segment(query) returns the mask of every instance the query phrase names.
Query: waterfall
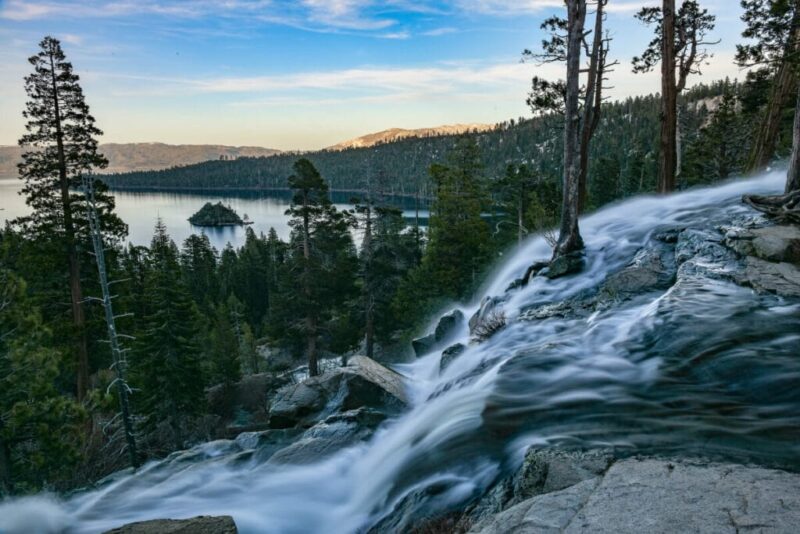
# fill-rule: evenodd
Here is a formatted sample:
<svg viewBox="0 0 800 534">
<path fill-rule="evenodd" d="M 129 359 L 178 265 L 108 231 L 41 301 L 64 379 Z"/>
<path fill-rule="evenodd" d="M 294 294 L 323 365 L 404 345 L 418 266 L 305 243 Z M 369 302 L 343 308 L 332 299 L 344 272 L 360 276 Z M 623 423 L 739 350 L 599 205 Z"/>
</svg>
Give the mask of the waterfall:
<svg viewBox="0 0 800 534">
<path fill-rule="evenodd" d="M 499 297 L 509 325 L 484 342 L 470 344 L 468 331 L 460 334 L 467 349 L 441 373 L 438 351 L 396 368 L 407 377 L 412 405 L 405 414 L 384 424 L 370 440 L 310 465 L 274 465 L 256 460 L 241 443 L 217 440 L 148 464 L 135 474 L 117 473 L 102 487 L 59 500 L 43 496 L 0 503 L 0 532 L 47 531 L 49 519 L 77 533 L 97 532 L 137 520 L 231 514 L 242 533 L 352 533 L 364 531 L 387 514 L 409 494 L 425 495 L 418 505 L 441 510 L 481 494 L 498 475 L 517 466 L 527 447 L 610 448 L 622 454 L 683 454 L 781 464 L 800 457 L 800 394 L 794 386 L 800 374 L 800 306 L 738 285 L 725 278 L 729 260 L 708 254 L 685 262 L 677 281 L 664 290 L 644 292 L 582 313 L 530 320 L 530 310 L 581 298 L 631 261 L 660 231 L 690 229 L 718 234 L 716 227 L 752 214 L 739 200 L 744 193 L 767 194 L 781 192 L 784 175 L 776 172 L 664 197 L 642 196 L 611 205 L 580 220 L 587 251 L 586 269 L 578 275 L 552 280 L 539 276 L 520 289 L 505 291 L 534 261 L 549 258 L 550 247 L 542 236 L 532 237 L 511 253 L 487 281 L 481 296 Z M 479 300 L 462 308 L 467 317 L 477 309 Z"/>
</svg>

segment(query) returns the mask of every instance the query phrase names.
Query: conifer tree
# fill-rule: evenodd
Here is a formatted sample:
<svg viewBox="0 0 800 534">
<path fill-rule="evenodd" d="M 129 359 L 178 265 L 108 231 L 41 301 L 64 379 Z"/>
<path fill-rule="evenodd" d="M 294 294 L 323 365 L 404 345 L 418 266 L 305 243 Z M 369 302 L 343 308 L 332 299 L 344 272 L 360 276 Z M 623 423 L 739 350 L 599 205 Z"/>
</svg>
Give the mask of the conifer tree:
<svg viewBox="0 0 800 534">
<path fill-rule="evenodd" d="M 54 385 L 58 374 L 59 360 L 48 330 L 43 326 L 40 315 L 27 300 L 25 282 L 6 269 L 0 267 L 0 497 L 37 490 L 71 476 L 79 457 L 85 413 L 80 405 L 59 393 Z"/>
<path fill-rule="evenodd" d="M 565 89 L 564 126 L 563 196 L 560 229 L 558 239 L 554 248 L 553 259 L 557 260 L 582 250 L 584 245 L 579 231 L 578 218 L 580 207 L 580 143 L 579 85 L 581 46 L 584 33 L 584 25 L 586 14 L 586 0 L 567 0 L 566 42 L 565 46 L 567 71 Z"/>
<path fill-rule="evenodd" d="M 240 341 L 232 320 L 232 311 L 225 302 L 217 306 L 213 320 L 210 338 L 210 344 L 212 371 L 212 383 L 217 384 L 223 384 L 224 387 L 229 388 L 241 379 L 241 365 L 239 356 L 240 350 Z"/>
<path fill-rule="evenodd" d="M 427 246 L 420 267 L 427 282 L 426 287 L 434 286 L 441 295 L 450 298 L 465 298 L 473 288 L 478 275 L 486 265 L 489 258 L 489 225 L 482 217 L 483 211 L 488 208 L 490 201 L 484 177 L 480 149 L 472 138 L 462 137 L 448 155 L 446 165 L 434 164 L 430 170 L 435 189 L 435 196 L 431 209 Z"/>
<path fill-rule="evenodd" d="M 217 262 L 217 251 L 212 247 L 208 235 L 201 235 L 193 234 L 184 241 L 180 256 L 180 262 L 184 280 L 192 295 L 195 302 L 205 309 L 219 294 L 216 272 Z"/>
<path fill-rule="evenodd" d="M 85 326 L 84 295 L 81 280 L 81 263 L 87 259 L 80 252 L 91 247 L 81 247 L 80 239 L 86 234 L 85 210 L 81 205 L 82 196 L 72 191 L 79 189 L 81 174 L 107 165 L 107 160 L 98 152 L 96 137 L 102 134 L 89 111 L 77 76 L 68 62 L 58 40 L 52 37 L 45 37 L 40 44 L 40 52 L 28 59 L 35 71 L 24 79 L 28 100 L 23 116 L 27 119 L 26 132 L 18 141 L 23 150 L 22 161 L 19 165 L 20 178 L 26 182 L 22 190 L 32 214 L 17 220 L 30 239 L 53 242 L 62 251 L 64 270 L 67 275 L 75 337 L 76 389 L 78 400 L 83 399 L 88 388 L 89 366 L 88 344 Z M 100 224 L 108 243 L 125 235 L 126 227 L 112 212 L 115 203 L 103 183 L 97 182 L 95 186 Z"/>
<path fill-rule="evenodd" d="M 661 121 L 659 173 L 658 192 L 667 193 L 675 189 L 679 157 L 677 149 L 677 142 L 679 134 L 677 116 L 678 111 L 677 102 L 678 96 L 686 87 L 689 74 L 700 74 L 700 68 L 711 55 L 706 47 L 718 43 L 706 40 L 707 33 L 714 29 L 716 18 L 705 9 L 701 9 L 698 2 L 694 0 L 684 0 L 676 13 L 675 0 L 663 0 L 662 7 L 644 7 L 635 16 L 641 21 L 654 27 L 655 36 L 641 56 L 633 57 L 633 71 L 637 73 L 651 71 L 659 61 L 661 65 Z"/>
<path fill-rule="evenodd" d="M 302 325 L 293 326 L 303 337 L 310 376 L 319 375 L 318 359 L 321 336 L 343 327 L 341 314 L 337 313 L 338 305 L 351 299 L 355 293 L 355 278 L 357 267 L 357 256 L 350 232 L 353 220 L 345 213 L 340 212 L 331 204 L 327 184 L 312 163 L 302 157 L 294 165 L 295 173 L 287 180 L 293 192 L 292 204 L 286 213 L 291 217 L 289 224 L 292 229 L 291 246 L 285 272 L 293 281 L 284 280 L 281 302 L 285 313 L 292 309 L 296 310 L 303 319 Z M 354 340 L 331 336 L 340 344 L 339 348 L 351 344 Z"/>
<path fill-rule="evenodd" d="M 800 6 L 796 0 L 741 0 L 741 5 L 744 10 L 742 19 L 746 26 L 742 34 L 749 42 L 737 46 L 736 62 L 741 67 L 763 67 L 748 77 L 768 75 L 770 79 L 768 99 L 762 113 L 747 163 L 747 170 L 756 171 L 766 166 L 775 155 L 784 107 L 795 98 L 798 84 L 797 66 L 800 49 Z"/>
<path fill-rule="evenodd" d="M 177 247 L 170 239 L 163 223 L 158 220 L 149 252 L 145 291 L 146 309 L 142 330 L 138 335 L 132 366 L 134 372 L 132 383 L 142 391 L 137 397 L 137 409 L 145 418 L 145 430 L 152 431 L 161 423 L 166 423 L 171 430 L 173 446 L 179 448 L 184 446 L 186 420 L 200 412 L 204 405 L 204 384 L 201 361 L 199 318 L 190 294 L 181 277 Z"/>
</svg>

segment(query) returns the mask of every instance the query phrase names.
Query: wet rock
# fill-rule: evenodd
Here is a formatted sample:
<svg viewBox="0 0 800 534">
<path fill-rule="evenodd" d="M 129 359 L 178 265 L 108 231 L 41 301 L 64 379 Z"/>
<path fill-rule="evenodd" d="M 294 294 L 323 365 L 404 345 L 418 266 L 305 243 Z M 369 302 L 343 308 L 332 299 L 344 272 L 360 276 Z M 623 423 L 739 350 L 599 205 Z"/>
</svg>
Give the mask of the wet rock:
<svg viewBox="0 0 800 534">
<path fill-rule="evenodd" d="M 779 263 L 784 262 L 800 264 L 800 227 L 786 225 L 777 225 L 743 230 L 735 229 L 729 229 L 726 233 L 725 244 L 739 253 L 746 256 L 753 256 L 762 260 Z"/>
<path fill-rule="evenodd" d="M 441 317 L 436 327 L 434 334 L 436 341 L 439 342 L 446 341 L 455 334 L 457 330 L 462 324 L 464 320 L 464 314 L 459 310 L 453 310 Z"/>
<path fill-rule="evenodd" d="M 537 275 L 550 264 L 546 261 L 540 261 L 542 262 L 537 262 L 529 266 L 522 277 L 514 280 L 505 291 L 508 292 L 523 287 L 527 286 L 531 279 Z"/>
<path fill-rule="evenodd" d="M 502 303 L 503 299 L 487 296 L 482 300 L 479 308 L 468 321 L 468 325 L 470 333 L 473 333 L 476 327 L 482 322 L 497 308 L 498 304 Z"/>
<path fill-rule="evenodd" d="M 583 252 L 574 252 L 554 258 L 549 264 L 548 267 L 539 273 L 549 278 L 553 279 L 579 272 L 585 267 L 585 258 Z"/>
<path fill-rule="evenodd" d="M 602 295 L 617 298 L 623 298 L 649 291 L 668 289 L 675 280 L 677 269 L 673 247 L 657 246 L 650 245 L 641 249 L 626 267 L 608 277 L 603 284 L 600 291 Z"/>
<path fill-rule="evenodd" d="M 106 532 L 105 534 L 236 534 L 238 531 L 232 516 L 199 516 L 189 519 L 177 520 L 167 519 L 155 520 L 132 523 Z"/>
<path fill-rule="evenodd" d="M 586 291 L 580 293 L 573 298 L 566 300 L 549 304 L 544 304 L 526 307 L 521 310 L 518 319 L 526 321 L 543 320 L 553 318 L 572 318 L 585 317 L 597 311 L 599 306 L 605 306 L 606 304 L 599 301 L 594 293 L 590 291 Z"/>
<path fill-rule="evenodd" d="M 800 297 L 800 268 L 790 263 L 775 263 L 752 257 L 747 257 L 745 261 L 745 269 L 743 273 L 737 274 L 737 282 L 755 289 L 760 292 L 773 293 L 785 297 Z"/>
<path fill-rule="evenodd" d="M 333 415 L 309 429 L 296 441 L 287 447 L 278 451 L 270 457 L 269 462 L 277 464 L 307 464 L 315 462 L 336 452 L 341 449 L 359 442 L 369 439 L 382 421 L 386 418 L 385 414 L 369 408 L 360 408 L 342 413 Z"/>
<path fill-rule="evenodd" d="M 747 531 L 793 533 L 800 522 L 800 475 L 782 471 L 727 464 L 707 464 L 688 461 L 646 460 L 630 459 L 616 462 L 606 471 L 560 490 L 541 494 L 521 502 L 475 525 L 470 532 L 484 534 L 514 533 L 585 532 L 617 534 L 687 532 L 707 532 L 734 533 Z"/>
<path fill-rule="evenodd" d="M 425 336 L 418 338 L 412 340 L 412 347 L 416 356 L 420 357 L 431 352 L 437 344 L 435 335 L 432 333 Z"/>
<path fill-rule="evenodd" d="M 287 428 L 292 426 L 309 427 L 335 413 L 351 410 L 362 407 L 370 407 L 387 414 L 397 413 L 405 407 L 407 400 L 401 375 L 364 356 L 352 357 L 347 366 L 334 369 L 319 376 L 310 378 L 298 384 L 288 386 L 278 391 L 273 400 L 270 412 L 270 424 L 272 428 Z"/>
<path fill-rule="evenodd" d="M 456 334 L 464 322 L 464 313 L 456 309 L 442 316 L 437 323 L 434 332 L 425 336 L 412 340 L 412 346 L 417 357 L 425 355 L 442 346 Z"/>
<path fill-rule="evenodd" d="M 583 503 L 591 497 L 599 482 L 598 477 L 580 483 L 560 492 L 541 495 L 517 504 L 499 514 L 477 524 L 470 530 L 470 534 L 558 534 L 562 533 L 579 511 Z"/>
<path fill-rule="evenodd" d="M 206 393 L 211 413 L 220 416 L 225 427 L 222 433 L 225 437 L 233 437 L 245 431 L 265 429 L 268 421 L 268 399 L 279 389 L 289 383 L 288 378 L 266 373 L 245 376 L 228 391 L 220 384 L 209 388 Z"/>
<path fill-rule="evenodd" d="M 440 372 L 444 370 L 448 366 L 461 354 L 462 354 L 467 347 L 461 343 L 457 343 L 452 345 L 443 351 L 441 356 L 440 363 Z"/>
<path fill-rule="evenodd" d="M 466 515 L 470 523 L 480 529 L 482 524 L 487 525 L 491 522 L 494 515 L 538 495 L 563 490 L 587 480 L 593 479 L 603 474 L 613 462 L 613 455 L 603 451 L 561 451 L 550 449 L 538 449 L 532 448 L 527 451 L 522 464 L 516 473 L 499 481 L 478 503 L 472 506 Z"/>
</svg>

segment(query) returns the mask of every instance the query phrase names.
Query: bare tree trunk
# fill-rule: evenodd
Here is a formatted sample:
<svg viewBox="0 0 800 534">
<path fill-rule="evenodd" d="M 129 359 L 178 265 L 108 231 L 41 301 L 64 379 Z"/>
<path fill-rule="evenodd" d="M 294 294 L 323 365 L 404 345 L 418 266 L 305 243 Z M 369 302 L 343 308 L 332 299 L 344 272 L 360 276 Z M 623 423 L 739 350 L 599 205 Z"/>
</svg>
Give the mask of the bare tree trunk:
<svg viewBox="0 0 800 534">
<path fill-rule="evenodd" d="M 797 79 L 792 68 L 785 63 L 780 66 L 774 79 L 766 109 L 753 143 L 746 170 L 754 172 L 766 167 L 774 156 L 779 132 L 782 112 L 784 107 L 791 96 L 794 88 L 797 84 Z"/>
<path fill-rule="evenodd" d="M 99 280 L 102 292 L 102 302 L 104 310 L 113 362 L 112 366 L 116 375 L 115 381 L 119 399 L 120 409 L 129 458 L 132 467 L 136 469 L 140 465 L 132 418 L 130 413 L 129 396 L 130 389 L 125 378 L 127 364 L 118 336 L 106 268 L 101 230 L 96 209 L 93 185 L 90 177 L 84 177 L 84 186 L 88 207 L 88 220 L 90 227 L 98 272 Z"/>
<path fill-rule="evenodd" d="M 800 192 L 800 87 L 798 87 L 793 128 L 793 145 L 785 190 L 785 194 Z"/>
<path fill-rule="evenodd" d="M 602 102 L 603 65 L 604 60 L 603 53 L 603 34 L 604 8 L 607 0 L 598 0 L 593 33 L 593 41 L 589 66 L 581 134 L 580 149 L 579 205 L 579 214 L 584 212 L 588 199 L 588 187 L 587 183 L 590 141 L 597 127 L 599 120 L 600 106 Z"/>
<path fill-rule="evenodd" d="M 583 242 L 579 232 L 578 222 L 580 193 L 580 137 L 579 90 L 580 62 L 581 49 L 586 11 L 586 0 L 567 0 L 568 21 L 567 66 L 565 112 L 563 195 L 561 221 L 559 237 L 554 252 L 554 259 L 582 249 Z"/>
<path fill-rule="evenodd" d="M 67 249 L 72 314 L 77 336 L 76 381 L 76 394 L 78 401 L 82 401 L 88 389 L 89 373 L 89 364 L 81 281 L 80 264 L 75 235 L 63 138 L 62 122 L 60 113 L 59 94 L 55 74 L 55 65 L 51 54 L 50 58 L 52 95 L 54 104 L 54 116 L 56 128 L 59 180 L 64 222 L 65 237 Z"/>
<path fill-rule="evenodd" d="M 675 64 L 675 0 L 663 0 L 662 11 L 663 15 L 661 43 L 662 48 L 661 73 L 662 96 L 661 103 L 660 164 L 658 189 L 659 193 L 667 193 L 675 190 L 676 165 L 677 161 L 676 148 L 677 122 L 677 94 Z"/>
</svg>

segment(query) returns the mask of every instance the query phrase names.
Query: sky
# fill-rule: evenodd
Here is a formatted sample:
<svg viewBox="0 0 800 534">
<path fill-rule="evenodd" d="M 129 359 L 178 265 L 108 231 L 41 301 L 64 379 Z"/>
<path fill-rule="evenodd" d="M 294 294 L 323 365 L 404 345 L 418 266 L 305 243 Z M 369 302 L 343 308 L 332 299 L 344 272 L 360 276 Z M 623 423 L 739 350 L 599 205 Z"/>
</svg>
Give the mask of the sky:
<svg viewBox="0 0 800 534">
<path fill-rule="evenodd" d="M 97 124 L 105 133 L 100 142 L 151 142 L 261 146 L 286 150 L 316 150 L 356 136 L 395 127 L 416 128 L 459 123 L 492 123 L 532 115 L 524 103 L 532 75 L 563 79 L 564 66 L 520 62 L 522 49 L 537 47 L 545 36 L 538 26 L 548 16 L 565 13 L 561 0 L 0 0 L 0 144 L 13 145 L 24 131 L 24 76 L 30 72 L 27 57 L 37 52 L 38 43 L 45 34 L 57 37 L 76 70 Z M 612 35 L 611 56 L 620 62 L 611 76 L 609 95 L 615 99 L 658 92 L 658 73 L 633 75 L 630 68 L 631 57 L 642 52 L 653 32 L 633 18 L 635 11 L 652 0 L 610 0 L 607 27 Z M 742 29 L 739 0 L 701 0 L 701 5 L 717 16 L 713 59 L 689 83 L 744 76 L 732 60 Z"/>
</svg>

